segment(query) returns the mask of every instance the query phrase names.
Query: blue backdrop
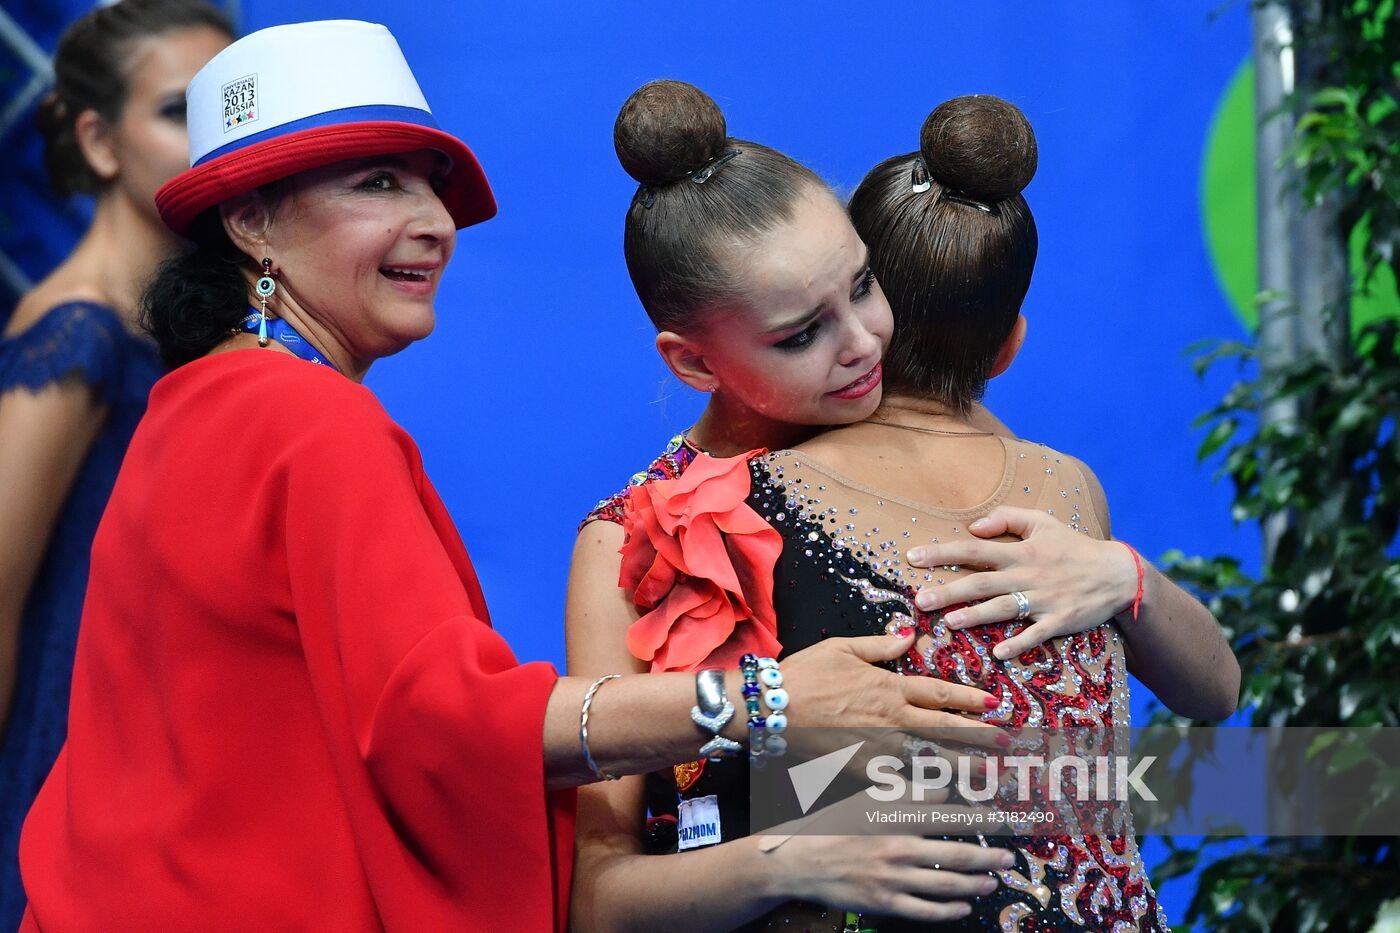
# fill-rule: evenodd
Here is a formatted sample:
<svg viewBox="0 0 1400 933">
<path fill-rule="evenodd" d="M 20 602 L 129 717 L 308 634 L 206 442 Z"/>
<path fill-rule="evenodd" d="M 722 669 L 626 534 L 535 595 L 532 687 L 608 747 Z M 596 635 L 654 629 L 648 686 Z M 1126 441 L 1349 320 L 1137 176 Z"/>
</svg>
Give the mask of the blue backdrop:
<svg viewBox="0 0 1400 933">
<path fill-rule="evenodd" d="M 658 76 L 684 77 L 711 92 L 726 110 L 731 133 L 763 141 L 808 161 L 837 187 L 849 191 L 880 158 L 914 148 L 921 119 L 940 100 L 965 92 L 994 92 L 1022 105 L 1039 134 L 1042 168 L 1027 192 L 1041 232 L 1041 257 L 1025 308 L 1031 335 L 1014 368 L 993 383 L 987 402 L 1018 434 L 1066 448 L 1095 467 L 1110 497 L 1116 532 L 1148 553 L 1254 549 L 1253 531 L 1236 532 L 1229 516 L 1229 492 L 1197 465 L 1191 419 L 1221 397 L 1223 384 L 1197 381 L 1183 352 L 1196 339 L 1242 333 L 1213 279 L 1201 232 L 1199 189 L 1203 145 L 1217 100 L 1249 48 L 1244 10 L 1211 21 L 1209 3 L 1108 4 L 1067 15 L 884 4 L 877 16 L 832 3 L 770 6 L 705 3 L 661 13 L 657 4 L 621 4 L 604 13 L 525 2 L 498 16 L 430 2 L 392 9 L 368 2 L 338 4 L 334 13 L 385 20 L 401 40 L 443 124 L 467 138 L 485 164 L 502 207 L 498 219 L 464 233 L 440 297 L 438 330 L 430 340 L 376 366 L 368 381 L 418 441 L 480 569 L 497 621 L 523 656 L 560 658 L 559 616 L 573 525 L 594 500 L 613 490 L 698 413 L 702 399 L 670 377 L 652 348 L 653 332 L 630 287 L 621 253 L 622 217 L 634 187 L 612 154 L 611 127 L 619 104 L 637 85 Z M 247 27 L 327 14 L 324 0 L 249 3 Z"/>
<path fill-rule="evenodd" d="M 1027 192 L 1042 237 L 1038 267 L 1025 307 L 1031 334 L 1014 368 L 992 384 L 987 403 L 1016 433 L 1075 453 L 1096 469 L 1112 504 L 1114 532 L 1151 557 L 1174 547 L 1197 553 L 1232 552 L 1254 563 L 1256 532 L 1231 523 L 1229 490 L 1197 464 L 1191 420 L 1223 395 L 1229 373 L 1197 380 L 1183 351 L 1201 338 L 1243 335 L 1211 269 L 1202 231 L 1201 167 L 1212 115 L 1249 50 L 1248 5 L 1205 0 L 1093 4 L 765 3 L 460 4 L 438 0 L 393 4 L 355 0 L 244 0 L 243 29 L 307 19 L 342 17 L 382 21 L 396 33 L 442 125 L 467 139 L 487 170 L 502 208 L 498 219 L 463 233 L 438 301 L 439 323 L 433 338 L 375 366 L 367 381 L 420 444 L 428 469 L 457 520 L 483 582 L 496 622 L 522 658 L 562 661 L 562 603 L 575 524 L 596 500 L 613 491 L 697 415 L 702 399 L 670 377 L 652 348 L 653 331 L 631 289 L 621 252 L 622 217 L 635 186 L 612 155 L 611 127 L 619 105 L 636 86 L 655 77 L 685 78 L 710 92 L 726 110 L 731 134 L 763 141 L 806 161 L 844 192 L 880 159 L 915 148 L 921 119 L 941 100 L 964 93 L 995 93 L 1021 105 L 1038 133 L 1041 169 Z M 72 215 L 35 207 L 31 173 L 0 205 L 0 243 L 36 278 L 57 260 L 78 227 Z M 32 153 L 32 144 L 11 139 L 0 154 Z M 1179 920 L 1183 900 L 1169 891 L 1166 905 Z M 69 19 L 87 6 L 69 0 Z"/>
</svg>

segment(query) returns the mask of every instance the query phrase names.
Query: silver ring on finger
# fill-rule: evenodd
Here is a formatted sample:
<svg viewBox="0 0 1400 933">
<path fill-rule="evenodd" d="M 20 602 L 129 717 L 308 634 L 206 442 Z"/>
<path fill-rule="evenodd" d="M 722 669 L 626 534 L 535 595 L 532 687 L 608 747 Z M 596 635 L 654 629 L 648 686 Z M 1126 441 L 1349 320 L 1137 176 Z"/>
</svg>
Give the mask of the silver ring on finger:
<svg viewBox="0 0 1400 933">
<path fill-rule="evenodd" d="M 1020 621 L 1024 620 L 1029 617 L 1031 610 L 1031 602 L 1023 591 L 1014 591 L 1010 595 L 1016 602 L 1018 610 L 1015 620 Z"/>
</svg>

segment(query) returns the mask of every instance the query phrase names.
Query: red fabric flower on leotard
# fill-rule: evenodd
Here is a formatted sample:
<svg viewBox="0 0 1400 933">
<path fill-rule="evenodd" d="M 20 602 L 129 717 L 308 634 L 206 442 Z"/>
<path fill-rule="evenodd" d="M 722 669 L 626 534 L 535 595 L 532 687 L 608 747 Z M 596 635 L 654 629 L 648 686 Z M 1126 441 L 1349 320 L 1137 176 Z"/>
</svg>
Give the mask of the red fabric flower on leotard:
<svg viewBox="0 0 1400 933">
<path fill-rule="evenodd" d="M 782 537 L 746 503 L 750 492 L 749 458 L 765 451 L 756 450 L 742 456 L 720 459 L 701 454 L 677 479 L 654 481 L 631 489 L 626 500 L 620 586 L 633 592 L 633 602 L 645 614 L 630 626 L 626 639 L 633 655 L 650 663 L 653 672 L 736 666 L 741 654 L 776 655 L 780 649 L 773 605 L 773 571 L 782 549 Z"/>
</svg>

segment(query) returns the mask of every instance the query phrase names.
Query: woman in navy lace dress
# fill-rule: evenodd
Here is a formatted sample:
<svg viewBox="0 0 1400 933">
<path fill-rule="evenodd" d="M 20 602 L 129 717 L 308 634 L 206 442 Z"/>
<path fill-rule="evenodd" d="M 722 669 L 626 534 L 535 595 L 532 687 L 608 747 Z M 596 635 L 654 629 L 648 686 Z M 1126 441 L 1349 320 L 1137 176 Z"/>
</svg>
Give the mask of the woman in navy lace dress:
<svg viewBox="0 0 1400 933">
<path fill-rule="evenodd" d="M 217 9 L 189 0 L 126 0 L 88 14 L 68 28 L 55 58 L 55 87 L 38 114 L 50 182 L 60 194 L 94 194 L 93 222 L 72 254 L 22 300 L 0 333 L 0 736 L 0 930 L 17 926 L 24 901 L 15 856 L 22 819 L 64 740 L 71 673 L 91 543 L 132 432 L 145 409 L 147 393 L 161 371 L 152 342 L 134 332 L 139 293 L 175 242 L 155 213 L 155 188 L 185 168 L 184 88 L 195 72 L 232 39 L 232 26 Z"/>
</svg>

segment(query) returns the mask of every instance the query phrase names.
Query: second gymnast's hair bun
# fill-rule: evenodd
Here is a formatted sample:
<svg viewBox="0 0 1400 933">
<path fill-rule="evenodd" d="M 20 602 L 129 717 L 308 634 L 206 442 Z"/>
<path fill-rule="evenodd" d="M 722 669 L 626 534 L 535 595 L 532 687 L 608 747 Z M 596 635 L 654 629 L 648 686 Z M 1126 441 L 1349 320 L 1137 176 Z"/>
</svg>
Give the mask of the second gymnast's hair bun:
<svg viewBox="0 0 1400 933">
<path fill-rule="evenodd" d="M 1037 146 L 1033 130 L 1025 116 L 1016 106 L 998 97 L 986 95 L 971 95 L 951 99 L 938 106 L 925 121 L 920 136 L 920 150 L 930 176 L 944 186 L 972 198 L 989 202 L 1001 201 L 1020 193 L 1034 176 L 1037 166 Z"/>
<path fill-rule="evenodd" d="M 700 168 L 723 153 L 728 136 L 725 118 L 717 104 L 700 89 L 688 83 L 672 80 L 657 80 L 644 85 L 632 94 L 623 105 L 615 122 L 614 143 L 619 160 L 627 173 L 643 185 L 658 187 L 671 183 Z"/>
</svg>

